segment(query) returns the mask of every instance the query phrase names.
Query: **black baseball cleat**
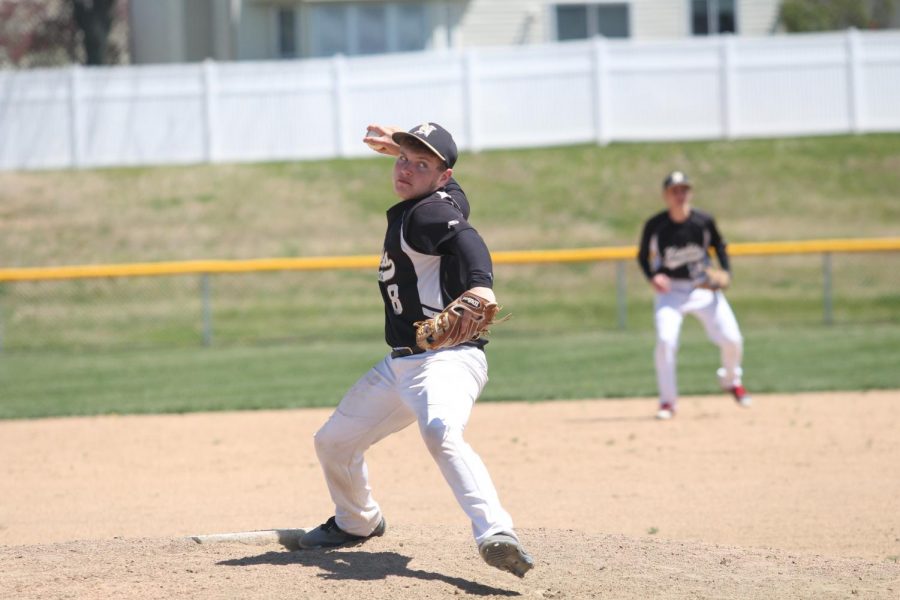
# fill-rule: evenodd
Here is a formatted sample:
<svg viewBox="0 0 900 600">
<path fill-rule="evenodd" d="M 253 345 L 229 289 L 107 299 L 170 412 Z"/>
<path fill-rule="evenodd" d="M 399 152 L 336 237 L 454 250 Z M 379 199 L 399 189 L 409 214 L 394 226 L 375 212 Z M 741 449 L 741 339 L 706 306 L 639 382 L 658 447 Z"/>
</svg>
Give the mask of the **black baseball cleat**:
<svg viewBox="0 0 900 600">
<path fill-rule="evenodd" d="M 492 535 L 479 545 L 479 552 L 486 563 L 503 571 L 509 572 L 521 578 L 534 566 L 533 560 L 521 546 L 514 536 L 505 532 Z"/>
<path fill-rule="evenodd" d="M 304 534 L 298 541 L 299 547 L 305 549 L 330 548 L 358 544 L 372 537 L 378 537 L 384 535 L 386 528 L 386 523 L 383 517 L 372 533 L 366 536 L 360 536 L 348 533 L 341 529 L 336 523 L 335 517 L 332 516 L 323 524 Z"/>
</svg>

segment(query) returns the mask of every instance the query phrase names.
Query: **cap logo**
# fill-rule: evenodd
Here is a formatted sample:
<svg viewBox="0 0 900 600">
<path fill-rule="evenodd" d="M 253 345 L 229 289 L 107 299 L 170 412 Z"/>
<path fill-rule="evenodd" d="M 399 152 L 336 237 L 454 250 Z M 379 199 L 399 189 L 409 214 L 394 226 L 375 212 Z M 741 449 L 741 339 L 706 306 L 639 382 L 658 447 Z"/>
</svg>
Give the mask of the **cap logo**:
<svg viewBox="0 0 900 600">
<path fill-rule="evenodd" d="M 423 123 L 416 131 L 415 133 L 423 135 L 423 136 L 427 137 L 437 128 L 429 123 Z"/>
</svg>

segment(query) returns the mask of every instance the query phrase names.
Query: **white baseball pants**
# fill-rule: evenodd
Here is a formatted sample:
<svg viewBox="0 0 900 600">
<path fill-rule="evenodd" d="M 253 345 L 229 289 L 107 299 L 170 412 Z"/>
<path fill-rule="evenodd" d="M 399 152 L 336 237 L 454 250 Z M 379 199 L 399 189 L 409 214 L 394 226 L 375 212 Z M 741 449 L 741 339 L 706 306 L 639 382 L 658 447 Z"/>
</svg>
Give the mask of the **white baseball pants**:
<svg viewBox="0 0 900 600">
<path fill-rule="evenodd" d="M 495 487 L 482 460 L 463 439 L 463 433 L 475 402 L 487 381 L 487 362 L 483 351 L 473 347 L 462 346 L 399 358 L 386 357 L 359 380 L 345 395 L 330 418 L 315 435 L 315 447 L 332 498 L 336 506 L 336 521 L 340 528 L 355 535 L 370 535 L 382 517 L 381 509 L 371 493 L 364 453 L 371 445 L 417 421 L 421 436 L 460 505 L 471 521 L 477 544 L 500 530 L 514 533 L 511 517 L 501 506 Z"/>
<path fill-rule="evenodd" d="M 655 324 L 657 335 L 655 359 L 660 404 L 676 404 L 678 396 L 676 370 L 676 358 L 684 315 L 690 313 L 701 321 L 710 340 L 720 347 L 721 367 L 717 372 L 720 385 L 725 389 L 741 384 L 743 340 L 735 315 L 722 292 L 696 288 L 689 282 L 674 280 L 670 292 L 658 293 L 655 300 Z"/>
</svg>

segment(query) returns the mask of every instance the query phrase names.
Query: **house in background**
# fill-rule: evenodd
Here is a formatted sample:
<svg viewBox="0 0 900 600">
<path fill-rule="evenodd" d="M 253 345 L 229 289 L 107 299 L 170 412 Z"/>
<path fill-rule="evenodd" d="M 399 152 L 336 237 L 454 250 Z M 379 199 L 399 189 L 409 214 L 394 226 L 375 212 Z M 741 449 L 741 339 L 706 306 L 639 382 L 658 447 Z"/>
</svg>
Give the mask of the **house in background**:
<svg viewBox="0 0 900 600">
<path fill-rule="evenodd" d="M 359 0 L 351 2 L 331 0 L 129 0 L 132 63 L 197 62 L 209 58 L 222 61 L 325 57 L 339 53 L 350 56 L 394 52 L 531 44 L 588 38 L 600 35 L 611 38 L 666 39 L 727 33 L 755 36 L 772 34 L 776 29 L 779 0 L 469 0 Z"/>
</svg>

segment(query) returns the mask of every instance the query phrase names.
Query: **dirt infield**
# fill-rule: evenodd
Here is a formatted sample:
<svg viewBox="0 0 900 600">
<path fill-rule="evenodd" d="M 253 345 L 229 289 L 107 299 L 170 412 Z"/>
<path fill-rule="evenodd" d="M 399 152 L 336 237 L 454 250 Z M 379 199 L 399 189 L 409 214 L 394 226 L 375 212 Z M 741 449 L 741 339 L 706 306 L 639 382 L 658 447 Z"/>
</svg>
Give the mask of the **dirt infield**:
<svg viewBox="0 0 900 600">
<path fill-rule="evenodd" d="M 303 527 L 317 524 L 332 513 L 310 438 L 329 412 L 322 410 L 0 421 L 0 479 L 0 598 L 343 598 L 355 596 L 375 599 L 464 597 L 591 598 L 900 598 L 900 391 L 757 397 L 753 409 L 743 410 L 723 396 L 684 398 L 678 418 L 667 423 L 653 420 L 653 399 L 482 404 L 474 412 L 466 437 L 484 459 L 537 567 L 523 580 L 488 568 L 477 555 L 468 525 L 412 427 L 378 444 L 368 455 L 374 490 L 388 519 L 388 534 L 360 546 L 336 551 L 293 551 L 278 544 L 196 544 L 189 535 Z"/>
</svg>

